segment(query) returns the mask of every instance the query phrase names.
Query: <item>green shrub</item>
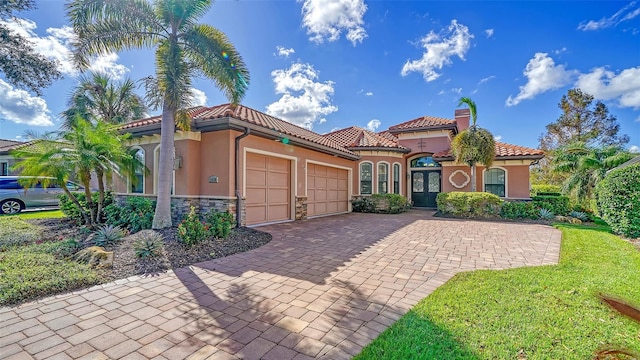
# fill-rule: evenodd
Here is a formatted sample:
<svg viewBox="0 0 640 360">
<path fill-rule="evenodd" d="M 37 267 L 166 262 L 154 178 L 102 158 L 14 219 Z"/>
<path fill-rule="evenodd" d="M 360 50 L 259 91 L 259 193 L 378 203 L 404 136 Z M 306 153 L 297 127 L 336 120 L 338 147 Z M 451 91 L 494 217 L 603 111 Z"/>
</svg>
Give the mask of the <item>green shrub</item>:
<svg viewBox="0 0 640 360">
<path fill-rule="evenodd" d="M 69 198 L 66 194 L 61 194 L 59 200 L 59 205 L 61 210 L 66 216 L 77 224 L 84 224 L 84 220 L 78 208 Z M 113 197 L 111 192 L 105 192 L 105 197 L 103 207 L 103 218 L 99 220 L 101 221 L 105 220 L 106 216 L 104 212 L 105 208 L 106 208 L 113 203 Z M 83 193 L 79 193 L 73 192 L 78 201 L 88 214 L 89 210 L 86 201 L 86 195 Z M 97 206 L 99 198 L 99 192 L 92 192 L 92 198 L 94 205 L 94 211 L 97 211 Z"/>
<path fill-rule="evenodd" d="M 450 192 L 448 193 L 439 193 L 436 199 L 438 210 L 443 213 L 463 217 L 477 218 L 498 216 L 503 201 L 496 195 L 484 192 Z"/>
<path fill-rule="evenodd" d="M 596 187 L 596 196 L 599 212 L 602 217 L 611 227 L 613 231 L 631 238 L 636 238 L 640 237 L 640 164 L 635 164 L 620 169 L 612 170 Z"/>
<path fill-rule="evenodd" d="M 16 216 L 2 216 L 0 219 L 0 250 L 13 246 L 33 243 L 40 239 L 42 235 L 42 229 L 23 220 Z"/>
<path fill-rule="evenodd" d="M 589 221 L 590 219 L 589 217 L 586 213 L 578 211 L 573 211 L 568 215 L 574 218 L 576 218 L 582 221 L 583 222 Z"/>
<path fill-rule="evenodd" d="M 557 185 L 540 184 L 538 185 L 532 185 L 531 187 L 530 194 L 533 198 L 533 196 L 542 195 L 543 193 L 550 194 L 548 193 L 560 195 L 561 193 L 561 187 Z"/>
<path fill-rule="evenodd" d="M 227 238 L 231 231 L 234 226 L 234 214 L 227 211 L 225 212 L 217 212 L 212 210 L 205 215 L 205 221 L 209 229 L 210 236 L 221 238 Z"/>
<path fill-rule="evenodd" d="M 117 226 L 106 224 L 94 232 L 94 242 L 96 246 L 103 246 L 112 244 L 124 237 L 127 233 L 123 229 Z"/>
<path fill-rule="evenodd" d="M 178 235 L 182 241 L 186 244 L 190 246 L 198 243 L 204 240 L 210 236 L 208 227 L 205 222 L 201 221 L 195 211 L 195 207 L 191 206 L 190 211 L 188 214 L 178 226 Z"/>
<path fill-rule="evenodd" d="M 141 234 L 138 239 L 134 241 L 133 246 L 134 252 L 137 257 L 142 258 L 154 257 L 160 255 L 163 247 L 163 238 L 162 234 L 155 232 L 145 232 L 144 234 L 140 233 Z"/>
<path fill-rule="evenodd" d="M 395 214 L 407 211 L 411 207 L 408 201 L 404 196 L 397 194 L 374 194 L 370 196 L 362 196 L 359 198 L 352 200 L 352 208 L 354 212 L 375 213 L 382 213 Z"/>
<path fill-rule="evenodd" d="M 538 219 L 538 212 L 536 208 L 532 202 L 518 201 L 505 201 L 502 205 L 500 212 L 500 217 L 508 219 Z"/>
<path fill-rule="evenodd" d="M 106 223 L 115 226 L 119 226 L 128 229 L 131 233 L 135 233 L 141 230 L 151 228 L 155 209 L 155 202 L 145 197 L 137 196 L 126 197 L 124 204 L 121 205 L 114 203 L 106 207 L 104 211 L 106 219 Z"/>
<path fill-rule="evenodd" d="M 0 253 L 0 305 L 7 305 L 33 299 L 38 297 L 72 290 L 102 282 L 100 276 L 87 266 L 65 259 L 61 259 L 54 255 L 56 247 L 66 246 L 61 243 L 43 243 L 43 244 L 14 247 Z"/>
<path fill-rule="evenodd" d="M 70 239 L 68 240 L 51 243 L 51 247 L 49 248 L 48 253 L 52 254 L 58 259 L 71 259 L 82 247 L 81 243 L 74 239 Z"/>
<path fill-rule="evenodd" d="M 558 196 L 540 195 L 532 197 L 532 200 L 535 206 L 539 209 L 545 208 L 557 215 L 566 215 L 570 212 L 569 199 L 567 196 Z"/>
<path fill-rule="evenodd" d="M 376 205 L 370 196 L 362 196 L 351 201 L 352 205 L 352 212 L 373 213 L 376 211 Z"/>
<path fill-rule="evenodd" d="M 551 220 L 555 218 L 555 216 L 552 211 L 549 210 L 545 208 L 541 208 L 539 211 L 538 216 L 539 214 L 539 218 L 546 220 Z"/>
</svg>

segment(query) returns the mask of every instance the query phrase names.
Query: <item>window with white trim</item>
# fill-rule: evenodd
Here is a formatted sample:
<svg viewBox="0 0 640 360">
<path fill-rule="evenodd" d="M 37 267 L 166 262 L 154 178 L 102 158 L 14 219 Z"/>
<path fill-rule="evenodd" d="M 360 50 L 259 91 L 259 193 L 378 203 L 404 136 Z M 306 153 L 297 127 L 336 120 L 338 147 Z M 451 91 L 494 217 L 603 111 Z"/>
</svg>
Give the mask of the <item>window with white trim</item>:
<svg viewBox="0 0 640 360">
<path fill-rule="evenodd" d="M 500 197 L 505 197 L 505 170 L 498 168 L 494 168 L 485 170 L 484 175 L 485 192 L 491 193 Z"/>
<path fill-rule="evenodd" d="M 145 158 L 145 152 L 142 148 L 138 148 L 134 155 L 135 159 L 141 166 L 135 166 L 130 183 L 130 193 L 144 193 L 144 184 L 145 178 L 144 174 Z"/>
<path fill-rule="evenodd" d="M 386 163 L 378 163 L 378 191 L 376 191 L 380 194 L 384 194 L 388 193 L 389 171 L 389 165 Z"/>
<path fill-rule="evenodd" d="M 372 164 L 367 162 L 368 163 L 360 163 L 360 194 L 364 195 L 368 195 L 372 194 Z"/>
<path fill-rule="evenodd" d="M 8 176 L 8 162 L 1 162 L 0 165 L 0 176 Z"/>
<path fill-rule="evenodd" d="M 400 194 L 400 177 L 401 171 L 400 164 L 396 163 L 394 164 L 393 165 L 393 193 L 396 194 Z"/>
</svg>

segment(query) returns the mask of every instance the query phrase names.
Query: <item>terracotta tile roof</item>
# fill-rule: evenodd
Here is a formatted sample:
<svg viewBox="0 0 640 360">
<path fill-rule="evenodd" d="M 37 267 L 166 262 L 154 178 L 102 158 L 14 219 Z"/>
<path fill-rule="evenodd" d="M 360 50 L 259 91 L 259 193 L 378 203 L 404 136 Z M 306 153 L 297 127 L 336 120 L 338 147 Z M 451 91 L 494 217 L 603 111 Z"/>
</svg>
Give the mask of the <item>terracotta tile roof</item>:
<svg viewBox="0 0 640 360">
<path fill-rule="evenodd" d="M 529 148 L 521 146 L 503 143 L 501 142 L 496 142 L 496 158 L 513 157 L 525 157 L 538 158 L 544 155 L 544 151 L 537 149 Z M 435 158 L 455 158 L 452 152 L 450 149 L 445 151 L 437 153 L 432 156 Z"/>
<path fill-rule="evenodd" d="M 335 141 L 312 131 L 298 126 L 251 108 L 241 105 L 223 104 L 212 107 L 197 107 L 189 110 L 195 122 L 202 120 L 228 117 L 244 121 L 261 127 L 279 132 L 283 134 L 299 138 L 314 143 L 347 153 L 355 156 L 355 153 L 351 152 Z M 126 124 L 120 129 L 125 130 L 148 125 L 157 124 L 161 123 L 161 115 L 149 118 L 140 120 Z"/>
<path fill-rule="evenodd" d="M 21 142 L 13 140 L 0 139 L 0 149 L 7 147 L 16 145 L 21 144 Z"/>
<path fill-rule="evenodd" d="M 405 130 L 418 129 L 433 127 L 448 127 L 446 126 L 455 127 L 457 123 L 453 120 L 442 118 L 430 116 L 424 116 L 408 121 L 392 126 L 387 131 L 393 132 Z"/>
<path fill-rule="evenodd" d="M 397 140 L 393 135 L 389 134 L 391 136 L 384 136 L 356 126 L 351 127 L 339 130 L 323 135 L 325 137 L 333 140 L 343 146 L 350 149 L 359 148 L 386 148 L 400 150 L 406 150 L 407 148 L 400 145 Z"/>
<path fill-rule="evenodd" d="M 9 140 L 0 140 L 0 141 L 7 142 L 12 142 L 10 143 L 5 143 L 5 145 L 1 146 L 0 147 L 0 153 L 7 153 L 12 150 L 21 149 L 19 148 L 25 147 L 32 144 L 36 142 L 37 141 L 21 142 Z M 1 142 L 0 145 L 2 144 Z"/>
</svg>

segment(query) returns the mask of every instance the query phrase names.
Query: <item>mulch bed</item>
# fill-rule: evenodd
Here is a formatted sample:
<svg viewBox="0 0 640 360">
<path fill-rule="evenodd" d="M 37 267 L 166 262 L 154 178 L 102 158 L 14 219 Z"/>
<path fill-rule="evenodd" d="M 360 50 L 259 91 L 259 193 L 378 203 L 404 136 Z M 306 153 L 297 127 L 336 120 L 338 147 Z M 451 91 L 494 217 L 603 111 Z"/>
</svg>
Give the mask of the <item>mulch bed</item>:
<svg viewBox="0 0 640 360">
<path fill-rule="evenodd" d="M 158 256 L 142 259 L 137 257 L 133 248 L 134 241 L 145 232 L 149 232 L 154 230 L 147 230 L 124 237 L 114 245 L 104 247 L 108 251 L 113 251 L 114 257 L 112 268 L 98 269 L 107 281 L 126 278 L 133 275 L 156 274 L 171 269 L 185 267 L 200 262 L 227 256 L 257 248 L 271 241 L 272 235 L 250 228 L 242 227 L 233 230 L 227 239 L 210 238 L 192 246 L 188 246 L 179 239 L 176 227 L 157 231 L 163 236 L 163 246 Z M 35 219 L 27 221 L 43 228 L 43 241 L 56 241 L 73 238 L 89 246 L 94 245 L 86 240 L 91 233 L 75 225 L 67 219 Z"/>
</svg>

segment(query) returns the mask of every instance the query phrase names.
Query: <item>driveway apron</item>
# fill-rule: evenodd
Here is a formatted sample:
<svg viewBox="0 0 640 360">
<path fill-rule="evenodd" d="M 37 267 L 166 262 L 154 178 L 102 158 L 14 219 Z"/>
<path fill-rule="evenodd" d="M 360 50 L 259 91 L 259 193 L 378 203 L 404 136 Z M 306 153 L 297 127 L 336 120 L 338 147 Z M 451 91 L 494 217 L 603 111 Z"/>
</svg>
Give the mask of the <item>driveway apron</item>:
<svg viewBox="0 0 640 360">
<path fill-rule="evenodd" d="M 554 228 L 542 225 L 433 218 L 431 212 L 413 210 L 399 215 L 360 214 L 356 213 L 264 226 L 257 229 L 273 234 L 273 240 L 261 248 L 157 275 L 130 278 L 9 308 L 0 308 L 0 358 L 23 359 L 275 359 L 279 360 L 316 358 L 349 359 L 417 303 L 458 272 L 476 269 L 495 269 L 556 264 L 559 257 L 561 234 Z"/>
</svg>

